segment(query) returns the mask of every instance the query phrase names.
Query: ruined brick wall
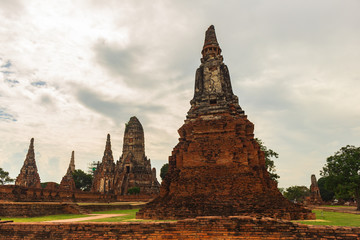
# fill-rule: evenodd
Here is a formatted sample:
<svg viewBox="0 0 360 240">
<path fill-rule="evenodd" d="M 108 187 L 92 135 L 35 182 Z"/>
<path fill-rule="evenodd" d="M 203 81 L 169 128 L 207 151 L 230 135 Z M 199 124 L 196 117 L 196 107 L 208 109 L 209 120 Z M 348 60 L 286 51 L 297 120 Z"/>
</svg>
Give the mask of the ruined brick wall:
<svg viewBox="0 0 360 240">
<path fill-rule="evenodd" d="M 81 208 L 86 210 L 90 212 L 105 211 L 116 210 L 133 209 L 137 209 L 143 206 L 145 204 L 129 205 L 131 204 L 117 205 L 106 204 L 102 205 L 96 204 L 97 205 L 90 204 L 88 205 L 81 205 Z"/>
<path fill-rule="evenodd" d="M 146 202 L 154 199 L 157 195 L 129 195 L 123 196 L 111 194 L 106 194 L 90 192 L 76 191 L 68 191 L 60 189 L 54 190 L 45 189 L 37 188 L 28 188 L 12 185 L 0 185 L 0 201 L 17 202 L 126 202 L 139 201 Z"/>
<path fill-rule="evenodd" d="M 99 239 L 202 239 L 306 239 L 360 239 L 360 228 L 338 227 L 309 226 L 296 224 L 286 221 L 282 221 L 271 219 L 260 219 L 238 216 L 240 217 L 200 217 L 193 219 L 183 220 L 176 222 L 138 223 L 64 223 L 60 224 L 56 223 L 12 223 L 0 224 L 0 239 L 14 240 L 21 239 Z"/>
<path fill-rule="evenodd" d="M 0 217 L 32 217 L 50 215 L 62 214 L 71 213 L 79 213 L 74 206 L 72 208 L 71 206 L 76 204 L 47 203 L 0 203 Z"/>
</svg>

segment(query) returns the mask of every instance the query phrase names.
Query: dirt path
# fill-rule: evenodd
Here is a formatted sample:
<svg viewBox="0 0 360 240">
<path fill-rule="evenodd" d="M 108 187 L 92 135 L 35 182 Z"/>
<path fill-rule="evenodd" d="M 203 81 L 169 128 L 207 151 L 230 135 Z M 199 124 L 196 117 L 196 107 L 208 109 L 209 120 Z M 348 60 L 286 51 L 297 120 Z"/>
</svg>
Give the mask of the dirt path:
<svg viewBox="0 0 360 240">
<path fill-rule="evenodd" d="M 321 206 L 314 206 L 314 209 L 321 210 L 336 212 L 345 213 L 356 214 L 360 214 L 360 211 L 356 211 L 356 207 L 337 207 Z"/>
<path fill-rule="evenodd" d="M 68 219 L 59 220 L 45 221 L 46 222 L 58 223 L 71 222 L 85 221 L 89 220 L 100 219 L 104 218 L 117 217 L 126 215 L 128 214 L 89 214 L 89 217 L 76 218 Z"/>
</svg>

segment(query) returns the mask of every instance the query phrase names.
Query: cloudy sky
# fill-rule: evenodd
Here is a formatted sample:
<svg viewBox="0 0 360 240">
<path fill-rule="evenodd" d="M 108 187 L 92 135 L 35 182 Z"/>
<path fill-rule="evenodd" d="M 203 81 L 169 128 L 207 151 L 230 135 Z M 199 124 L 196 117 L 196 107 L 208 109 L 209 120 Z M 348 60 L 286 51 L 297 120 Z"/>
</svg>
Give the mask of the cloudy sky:
<svg viewBox="0 0 360 240">
<path fill-rule="evenodd" d="M 114 158 L 118 159 L 121 154 L 124 126 L 131 116 L 136 115 L 142 123 L 145 131 L 146 153 L 158 171 L 167 160 L 178 140 L 177 129 L 183 124 L 193 93 L 195 71 L 200 63 L 204 34 L 209 25 L 214 24 L 225 62 L 229 67 L 234 93 L 239 97 L 241 106 L 255 126 L 255 136 L 263 140 L 266 146 L 279 153 L 279 159 L 274 160 L 280 179 L 279 186 L 310 185 L 310 175 L 314 173 L 317 177 L 327 158 L 346 144 L 360 146 L 360 13 L 360 0 L 323 0 L 313 1 L 302 0 L 188 1 L 145 1 L 114 1 L 86 0 L 72 1 L 0 0 L 0 167 L 10 172 L 10 176 L 14 178 L 18 175 L 26 154 L 30 139 L 35 138 L 36 159 L 41 180 L 59 182 L 66 171 L 72 150 L 75 150 L 76 168 L 87 170 L 89 162 L 102 160 L 107 132 L 111 134 Z"/>
</svg>

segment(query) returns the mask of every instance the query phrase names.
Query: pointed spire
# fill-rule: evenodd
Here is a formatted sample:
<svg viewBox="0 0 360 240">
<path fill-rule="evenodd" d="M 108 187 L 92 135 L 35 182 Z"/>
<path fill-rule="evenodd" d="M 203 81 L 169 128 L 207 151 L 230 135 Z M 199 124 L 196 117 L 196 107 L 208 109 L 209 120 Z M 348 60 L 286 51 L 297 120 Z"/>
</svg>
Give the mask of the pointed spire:
<svg viewBox="0 0 360 240">
<path fill-rule="evenodd" d="M 111 149 L 111 145 L 110 134 L 107 134 L 107 139 L 106 144 L 105 151 L 108 149 L 112 150 Z"/>
<path fill-rule="evenodd" d="M 70 163 L 68 168 L 67 172 L 72 174 L 75 170 L 74 154 L 74 151 L 72 151 Z"/>
<path fill-rule="evenodd" d="M 106 161 L 110 161 L 113 162 L 113 157 L 112 153 L 111 146 L 110 134 L 107 134 L 107 139 L 103 157 L 102 162 Z"/>
<path fill-rule="evenodd" d="M 221 54 L 221 49 L 219 46 L 216 36 L 215 29 L 213 25 L 211 25 L 207 30 L 205 34 L 205 39 L 203 48 L 202 52 L 203 58 L 206 58 L 211 55 L 215 57 Z"/>
<path fill-rule="evenodd" d="M 31 138 L 29 149 L 34 149 L 34 138 Z"/>
</svg>

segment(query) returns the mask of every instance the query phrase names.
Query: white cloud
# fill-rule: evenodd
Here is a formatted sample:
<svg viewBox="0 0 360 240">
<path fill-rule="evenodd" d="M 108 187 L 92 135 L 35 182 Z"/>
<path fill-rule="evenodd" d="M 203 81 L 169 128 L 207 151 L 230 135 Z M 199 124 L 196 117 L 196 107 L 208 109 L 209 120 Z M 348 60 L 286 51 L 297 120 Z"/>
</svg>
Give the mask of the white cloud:
<svg viewBox="0 0 360 240">
<path fill-rule="evenodd" d="M 100 1 L 23 1 L 5 0 L 0 2 L 0 43 L 2 47 L 0 51 L 0 165 L 16 178 L 25 157 L 30 138 L 35 137 L 36 158 L 42 181 L 60 181 L 67 168 L 71 151 L 75 150 L 77 167 L 86 170 L 88 162 L 101 160 L 107 132 L 111 134 L 114 158 L 118 159 L 121 153 L 124 124 L 133 115 L 137 115 L 144 127 L 146 140 L 146 153 L 158 171 L 167 159 L 178 140 L 177 129 L 182 125 L 192 97 L 195 71 L 198 67 L 205 29 L 214 23 L 226 63 L 229 67 L 235 94 L 239 96 L 240 104 L 255 126 L 255 133 L 267 146 L 281 155 L 275 162 L 281 177 L 279 186 L 300 185 L 309 185 L 312 172 L 318 174 L 327 157 L 346 144 L 360 145 L 358 93 L 360 74 L 359 66 L 360 55 L 359 38 L 360 16 L 357 12 L 360 3 L 356 1 L 341 2 L 337 1 L 250 1 L 186 1 L 176 2 L 160 1 Z"/>
</svg>

